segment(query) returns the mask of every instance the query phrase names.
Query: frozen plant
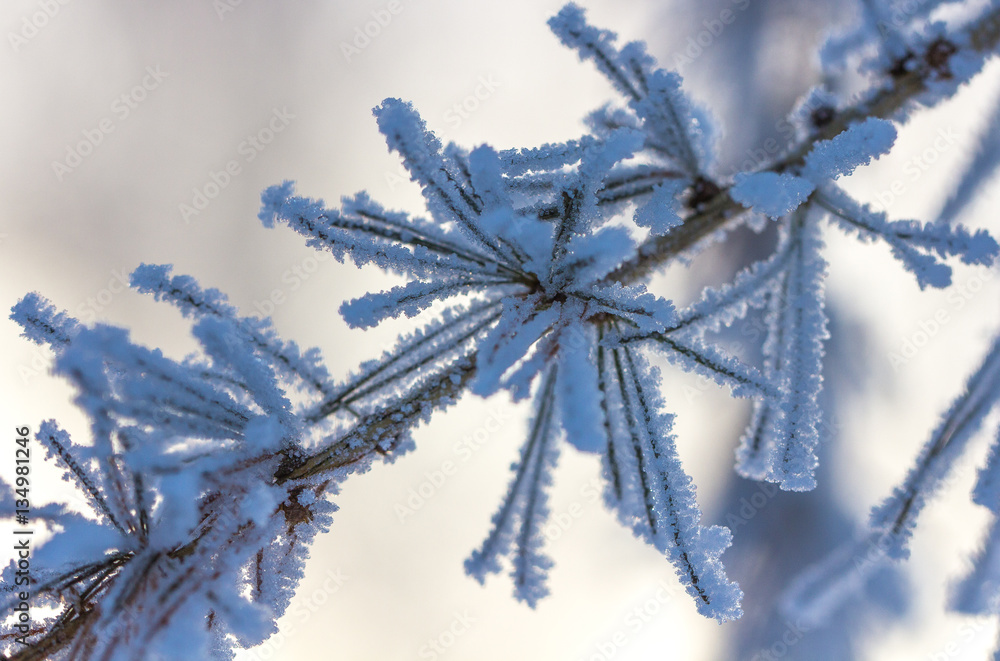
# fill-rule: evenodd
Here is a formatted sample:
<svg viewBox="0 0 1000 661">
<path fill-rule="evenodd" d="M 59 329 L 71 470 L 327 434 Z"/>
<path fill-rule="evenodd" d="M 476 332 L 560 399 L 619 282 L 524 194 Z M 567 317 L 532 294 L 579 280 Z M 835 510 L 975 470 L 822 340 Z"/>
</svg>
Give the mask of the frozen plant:
<svg viewBox="0 0 1000 661">
<path fill-rule="evenodd" d="M 846 102 L 833 84 L 812 90 L 792 117 L 798 140 L 771 161 L 727 178 L 714 166 L 717 130 L 711 116 L 685 94 L 679 74 L 660 68 L 639 41 L 619 45 L 614 34 L 587 24 L 583 10 L 571 3 L 549 21 L 554 34 L 611 81 L 621 98 L 587 117 L 588 133 L 568 142 L 523 149 L 442 145 L 408 102 L 388 98 L 374 110 L 379 128 L 424 194 L 427 217 L 385 209 L 363 193 L 343 199 L 338 209 L 296 193 L 290 181 L 263 192 L 261 222 L 286 224 L 318 250 L 404 276 L 408 283 L 345 302 L 339 310 L 351 327 L 368 328 L 400 315 L 414 317 L 443 302 L 445 311 L 340 382 L 330 377 L 317 354 L 277 337 L 268 320 L 242 317 L 223 295 L 163 266 L 143 265 L 132 274 L 132 287 L 175 305 L 189 318 L 202 351 L 179 363 L 131 342 L 126 331 L 102 325 L 86 328 L 33 293 L 12 311 L 28 339 L 51 346 L 58 357 L 53 371 L 71 381 L 92 428 L 89 443 L 72 439 L 54 420 L 42 423 L 37 437 L 90 502 L 89 514 L 52 504 L 34 512 L 54 534 L 36 553 L 31 591 L 55 613 L 27 635 L 6 623 L 1 641 L 12 659 L 232 658 L 233 648 L 257 645 L 272 634 L 294 591 L 310 541 L 330 524 L 338 485 L 345 477 L 414 448 L 410 430 L 469 391 L 485 398 L 504 390 L 533 407 L 518 461 L 488 536 L 464 566 L 478 581 L 507 567 L 518 599 L 532 606 L 547 594 L 546 575 L 553 562 L 542 549 L 552 470 L 561 451 L 595 453 L 602 459 L 606 503 L 633 532 L 666 556 L 699 613 L 724 623 L 742 616 L 742 593 L 722 564 L 733 533 L 723 526 L 706 526 L 672 435 L 673 414 L 664 407 L 659 356 L 753 401 L 753 413 L 736 454 L 737 473 L 793 492 L 813 489 L 825 428 L 820 396 L 826 338 L 824 235 L 830 225 L 866 241 L 882 241 L 922 288 L 951 285 L 949 258 L 987 269 L 1000 251 L 990 234 L 951 221 L 1000 161 L 1000 149 L 988 142 L 974 160 L 942 222 L 895 220 L 854 199 L 837 181 L 892 149 L 898 129 L 918 107 L 939 103 L 976 75 L 1000 43 L 1000 3 L 926 3 L 901 25 L 892 6 L 865 1 L 860 23 L 822 48 L 830 81 L 848 64 L 865 73 L 867 89 Z M 819 624 L 865 579 L 854 560 L 874 544 L 884 559 L 905 558 L 917 516 L 1000 397 L 1000 350 L 995 345 L 926 446 L 906 480 L 872 515 L 870 532 L 801 577 L 785 599 L 788 610 Z M 773 251 L 682 309 L 647 287 L 650 276 L 675 260 L 696 260 L 702 250 L 741 226 L 778 229 Z M 954 607 L 961 612 L 996 614 L 1000 606 L 1000 534 L 995 524 L 971 575 L 955 589 Z M 724 351 L 718 331 L 751 313 L 763 313 L 767 326 L 760 366 Z M 974 501 L 1000 513 L 1000 450 L 994 447 L 973 495 Z M 0 600 L 6 610 L 18 600 L 14 562 L 5 569 Z M 9 513 L 18 494 L 3 484 L 0 505 Z M 931 20 L 947 4 L 951 22 Z"/>
</svg>

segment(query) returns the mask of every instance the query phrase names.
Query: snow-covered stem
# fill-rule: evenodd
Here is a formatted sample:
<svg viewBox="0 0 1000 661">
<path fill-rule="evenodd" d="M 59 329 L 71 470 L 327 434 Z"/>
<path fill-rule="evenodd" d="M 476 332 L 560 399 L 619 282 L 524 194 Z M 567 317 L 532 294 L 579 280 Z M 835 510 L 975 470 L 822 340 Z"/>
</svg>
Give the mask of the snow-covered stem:
<svg viewBox="0 0 1000 661">
<path fill-rule="evenodd" d="M 318 476 L 330 471 L 349 467 L 360 462 L 369 461 L 377 454 L 384 454 L 388 451 L 379 446 L 380 442 L 398 437 L 417 422 L 426 419 L 434 408 L 442 408 L 455 401 L 475 374 L 474 364 L 471 360 L 455 367 L 450 374 L 429 381 L 426 387 L 411 393 L 393 408 L 372 415 L 358 422 L 354 428 L 329 446 L 309 455 L 292 465 L 287 466 L 275 473 L 275 479 L 280 483 Z"/>
<path fill-rule="evenodd" d="M 738 472 L 792 490 L 812 489 L 824 432 L 820 402 L 826 326 L 824 220 L 866 237 L 885 240 L 922 286 L 950 284 L 946 256 L 989 267 L 1000 248 L 985 231 L 890 220 L 853 200 L 832 181 L 889 150 L 910 106 L 936 104 L 974 73 L 1000 41 L 1000 6 L 952 34 L 905 43 L 900 36 L 879 42 L 886 60 L 871 63 L 880 80 L 859 102 L 826 111 L 823 121 L 800 127 L 800 141 L 774 160 L 726 180 L 713 180 L 713 124 L 682 90 L 680 75 L 660 69 L 637 41 L 617 47 L 615 34 L 587 25 L 582 9 L 569 4 L 549 23 L 561 40 L 597 66 L 626 99 L 626 110 L 599 109 L 590 119 L 591 136 L 534 149 L 496 151 L 486 144 L 469 151 L 439 142 L 411 104 L 391 97 L 374 109 L 380 129 L 424 194 L 429 220 L 383 209 L 364 194 L 344 199 L 339 209 L 296 195 L 291 181 L 265 190 L 260 217 L 267 226 L 280 221 L 335 258 L 404 275 L 408 283 L 346 302 L 339 310 L 351 327 L 366 328 L 401 314 L 414 318 L 441 302 L 447 311 L 336 384 L 315 353 L 280 339 L 268 320 L 243 318 L 224 296 L 162 266 L 142 266 L 133 273 L 133 287 L 176 305 L 191 320 L 202 352 L 179 363 L 131 342 L 125 331 L 100 325 L 87 329 L 34 294 L 13 308 L 26 337 L 56 352 L 56 371 L 77 387 L 77 403 L 90 416 L 93 445 L 77 445 L 53 423 L 44 423 L 39 435 L 89 499 L 98 520 L 56 508 L 48 514 L 57 527 L 51 568 L 36 589 L 64 608 L 33 645 L 11 658 L 131 658 L 173 631 L 196 630 L 199 653 L 207 651 L 209 631 L 187 626 L 179 612 L 203 614 L 211 634 L 249 647 L 270 635 L 301 573 L 303 549 L 328 522 L 333 506 L 324 500 L 344 478 L 409 450 L 412 430 L 468 392 L 485 397 L 507 389 L 516 402 L 534 395 L 534 414 L 511 485 L 484 544 L 466 566 L 481 581 L 509 556 L 517 596 L 532 606 L 544 595 L 548 559 L 541 550 L 551 474 L 563 439 L 576 451 L 600 454 L 609 483 L 607 501 L 624 523 L 668 558 L 700 613 L 722 621 L 740 618 L 742 590 L 728 579 L 720 558 L 733 536 L 721 526 L 703 526 L 693 484 L 683 469 L 672 434 L 673 414 L 661 410 L 660 374 L 644 353 L 663 353 L 673 364 L 755 399 L 753 419 L 738 453 Z M 904 486 L 873 517 L 873 531 L 893 541 L 890 555 L 903 556 L 915 515 L 996 399 L 999 350 L 995 348 L 931 440 Z M 647 288 L 644 281 L 672 259 L 688 256 L 750 215 L 768 215 L 780 229 L 777 249 L 683 311 Z M 724 352 L 710 336 L 754 307 L 766 309 L 762 370 Z M 976 489 L 977 501 L 998 511 L 996 450 Z M 66 540 L 80 534 L 96 546 L 79 557 L 66 557 Z M 143 612 L 147 627 L 113 626 L 120 610 Z M 623 228 L 618 212 L 634 206 L 633 227 Z M 980 571 L 993 577 L 992 545 Z"/>
<path fill-rule="evenodd" d="M 914 54 L 914 59 L 924 64 L 893 77 L 890 85 L 851 105 L 837 110 L 830 120 L 774 162 L 762 165 L 758 170 L 780 173 L 800 168 L 817 143 L 834 138 L 855 123 L 872 117 L 890 119 L 904 112 L 909 104 L 916 102 L 932 106 L 948 96 L 928 96 L 928 82 L 939 74 L 940 70 L 927 64 L 933 44 L 923 53 Z M 688 251 L 741 216 L 744 208 L 731 198 L 727 188 L 721 188 L 708 197 L 681 225 L 663 236 L 653 236 L 640 245 L 634 257 L 607 275 L 607 282 L 631 283 L 645 279 L 668 261 Z M 972 50 L 985 58 L 995 50 L 1000 42 L 1000 7 L 995 7 L 965 28 L 958 38 L 966 40 Z"/>
</svg>

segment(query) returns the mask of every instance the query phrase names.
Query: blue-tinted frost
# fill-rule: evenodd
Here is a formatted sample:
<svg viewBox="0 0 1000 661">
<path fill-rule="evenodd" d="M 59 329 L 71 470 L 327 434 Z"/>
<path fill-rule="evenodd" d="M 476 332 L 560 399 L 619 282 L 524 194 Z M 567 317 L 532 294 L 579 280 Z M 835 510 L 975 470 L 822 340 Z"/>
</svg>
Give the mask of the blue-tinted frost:
<svg viewBox="0 0 1000 661">
<path fill-rule="evenodd" d="M 898 0 L 863 3 L 858 22 L 824 49 L 828 65 L 855 62 L 872 85 L 848 101 L 831 69 L 792 113 L 793 145 L 729 178 L 713 169 L 718 129 L 684 90 L 680 75 L 658 66 L 641 42 L 618 43 L 614 33 L 589 25 L 581 7 L 567 4 L 549 23 L 559 40 L 599 68 L 620 98 L 589 115 L 586 135 L 526 149 L 443 144 L 409 101 L 388 97 L 373 110 L 379 129 L 424 196 L 423 214 L 389 210 L 361 192 L 332 204 L 299 195 L 287 180 L 262 192 L 259 218 L 265 225 L 286 224 L 315 249 L 400 276 L 402 284 L 342 303 L 338 310 L 352 328 L 368 328 L 404 315 L 418 322 L 391 347 L 336 380 L 316 352 L 280 338 L 269 320 L 245 316 L 221 293 L 163 265 L 140 265 L 131 286 L 175 306 L 191 323 L 198 350 L 182 361 L 141 345 L 123 329 L 101 324 L 85 327 L 37 294 L 26 294 L 11 314 L 29 340 L 52 348 L 55 373 L 69 382 L 90 426 L 87 441 L 77 441 L 54 422 L 44 422 L 36 436 L 83 497 L 83 513 L 57 503 L 34 510 L 53 535 L 39 547 L 36 592 L 50 610 L 83 632 L 68 656 L 127 660 L 135 649 L 156 658 L 230 658 L 233 646 L 255 646 L 274 633 L 301 576 L 311 540 L 328 526 L 339 481 L 414 448 L 413 428 L 471 393 L 531 401 L 530 421 L 512 479 L 486 539 L 465 565 L 478 581 L 507 565 L 517 598 L 534 607 L 545 594 L 550 561 L 541 548 L 554 467 L 560 451 L 595 453 L 606 477 L 605 499 L 623 524 L 665 556 L 699 613 L 723 622 L 740 617 L 742 593 L 721 562 L 738 529 L 706 525 L 673 434 L 675 402 L 664 402 L 658 358 L 752 400 L 753 413 L 737 452 L 737 472 L 794 491 L 812 489 L 829 422 L 820 406 L 827 334 L 824 232 L 828 223 L 886 245 L 923 288 L 951 284 L 950 256 L 974 266 L 992 266 L 1000 247 L 985 230 L 890 219 L 849 196 L 833 182 L 888 151 L 912 107 L 950 97 L 985 61 L 989 31 L 929 22 L 940 2 L 908 9 Z M 906 556 L 918 514 L 944 482 L 997 402 L 1000 391 L 1000 352 L 995 345 L 923 449 L 903 483 L 872 513 L 870 529 L 800 577 L 783 603 L 789 615 L 817 628 L 865 582 L 869 568 Z M 656 269 L 691 256 L 743 223 L 762 229 L 761 213 L 773 219 L 778 245 L 724 283 L 700 288 L 683 308 L 662 295 Z M 997 613 L 1000 590 L 1000 533 L 995 522 L 968 574 L 953 590 L 953 607 L 965 613 Z M 994 442 L 972 495 L 995 516 L 1000 512 L 1000 443 Z M 757 309 L 764 316 L 751 345 L 733 356 L 716 335 Z M 997 149 L 983 148 L 957 190 L 970 195 L 995 170 Z M 9 510 L 17 494 L 2 486 L 0 504 Z M 945 206 L 948 220 L 964 208 L 960 199 Z M 121 621 L 122 603 L 143 619 Z M 890 30 L 881 29 L 902 10 L 907 15 Z M 0 606 L 12 605 L 6 588 Z"/>
<path fill-rule="evenodd" d="M 869 164 L 872 159 L 888 152 L 897 137 L 896 129 L 890 121 L 873 117 L 852 125 L 846 130 L 830 140 L 818 142 L 805 158 L 805 167 L 802 172 L 803 176 L 819 184 L 822 180 L 851 174 L 859 166 Z"/>
<path fill-rule="evenodd" d="M 730 190 L 730 195 L 738 202 L 774 219 L 789 214 L 806 200 L 815 187 L 812 182 L 793 175 L 768 172 L 736 175 L 734 186 Z"/>
</svg>

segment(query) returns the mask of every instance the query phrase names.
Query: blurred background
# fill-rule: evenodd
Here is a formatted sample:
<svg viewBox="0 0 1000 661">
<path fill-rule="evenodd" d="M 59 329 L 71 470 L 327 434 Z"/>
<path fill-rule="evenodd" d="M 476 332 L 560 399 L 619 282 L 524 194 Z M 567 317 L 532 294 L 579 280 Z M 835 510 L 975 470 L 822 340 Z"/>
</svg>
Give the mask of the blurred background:
<svg viewBox="0 0 1000 661">
<path fill-rule="evenodd" d="M 0 200 L 0 306 L 7 310 L 27 291 L 38 291 L 85 322 L 104 321 L 129 328 L 134 339 L 178 358 L 196 349 L 178 312 L 125 289 L 128 273 L 140 263 L 164 263 L 226 293 L 247 314 L 269 314 L 284 337 L 322 350 L 333 373 L 341 374 L 385 348 L 414 321 L 390 322 L 370 332 L 349 331 L 336 314 L 341 302 L 392 282 L 382 273 L 341 265 L 312 250 L 287 228 L 265 229 L 256 218 L 261 190 L 285 179 L 296 180 L 298 193 L 336 204 L 339 197 L 363 190 L 388 207 L 422 212 L 420 193 L 378 133 L 370 109 L 389 95 L 411 101 L 440 138 L 468 146 L 527 147 L 579 137 L 586 113 L 616 96 L 600 74 L 558 43 L 545 24 L 562 2 L 547 0 L 471 3 L 454 0 L 303 0 L 293 3 L 228 0 L 144 3 L 7 0 L 0 7 Z M 487 533 L 526 428 L 526 410 L 502 396 L 486 401 L 469 396 L 416 432 L 416 451 L 346 482 L 333 528 L 314 545 L 307 573 L 277 635 L 240 659 L 565 659 L 569 661 L 760 659 L 984 659 L 995 638 L 997 624 L 945 612 L 949 582 L 964 575 L 987 516 L 968 502 L 968 492 L 989 438 L 982 433 L 971 459 L 921 518 L 908 565 L 876 575 L 867 594 L 845 605 L 830 627 L 806 632 L 775 609 L 779 593 L 798 572 L 864 525 L 868 511 L 901 480 L 918 450 L 1000 327 L 999 280 L 991 271 L 956 266 L 953 290 L 922 292 L 882 246 L 868 246 L 832 231 L 828 235 L 830 340 L 826 375 L 830 438 L 817 491 L 780 495 L 734 476 L 733 454 L 749 405 L 668 367 L 664 389 L 683 460 L 698 487 L 706 523 L 729 524 L 737 539 L 723 559 L 746 593 L 744 621 L 720 626 L 698 616 L 667 561 L 616 523 L 600 502 L 601 472 L 597 459 L 564 449 L 552 493 L 550 596 L 533 611 L 515 601 L 506 575 L 480 585 L 463 574 L 462 561 Z M 664 66 L 680 70 L 693 97 L 710 108 L 723 126 L 717 172 L 727 176 L 789 137 L 780 121 L 820 76 L 815 54 L 827 31 L 851 21 L 854 5 L 826 0 L 721 0 L 678 2 L 582 1 L 591 23 L 616 31 L 622 40 L 643 39 Z M 979 141 L 1000 89 L 1000 69 L 993 64 L 954 100 L 912 119 L 891 154 L 856 173 L 845 187 L 897 218 L 934 219 Z M 50 355 L 19 337 L 18 327 L 0 322 L 0 410 L 5 433 L 55 417 L 79 439 L 88 433 L 67 385 L 49 375 Z M 770 247 L 773 232 L 740 232 L 687 266 L 670 267 L 654 283 L 682 301 L 707 283 L 719 283 Z M 39 500 L 74 498 L 38 453 L 33 466 Z M 996 230 L 996 180 L 959 220 Z M 737 327 L 727 341 L 751 358 L 758 350 Z M 932 147 L 940 129 L 957 136 L 943 151 Z M 13 462 L 4 459 L 0 474 L 9 478 Z"/>
</svg>

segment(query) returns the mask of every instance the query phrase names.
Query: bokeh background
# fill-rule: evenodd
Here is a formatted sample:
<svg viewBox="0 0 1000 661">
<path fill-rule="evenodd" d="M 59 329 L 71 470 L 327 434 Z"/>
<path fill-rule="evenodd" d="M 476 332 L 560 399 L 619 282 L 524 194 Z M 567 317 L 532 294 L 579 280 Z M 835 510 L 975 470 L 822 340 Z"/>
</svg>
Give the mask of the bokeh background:
<svg viewBox="0 0 1000 661">
<path fill-rule="evenodd" d="M 349 331 L 336 314 L 342 301 L 391 283 L 390 277 L 326 260 L 285 228 L 265 229 L 256 218 L 261 190 L 284 179 L 296 179 L 299 193 L 329 202 L 364 189 L 386 206 L 420 212 L 422 198 L 378 133 L 370 109 L 389 95 L 412 101 L 438 136 L 468 146 L 525 147 L 579 137 L 586 113 L 616 96 L 603 78 L 558 43 L 545 26 L 560 1 L 358 0 L 279 2 L 216 0 L 132 3 L 110 1 L 5 0 L 0 10 L 0 308 L 34 289 L 82 319 L 126 326 L 137 340 L 179 358 L 196 348 L 179 313 L 121 286 L 138 263 L 165 263 L 225 292 L 246 313 L 269 314 L 284 337 L 321 348 L 333 373 L 341 374 L 387 347 L 411 320 L 365 332 Z M 671 368 L 663 389 L 676 419 L 679 450 L 698 487 L 707 522 L 733 524 L 736 542 L 724 559 L 746 591 L 744 621 L 723 626 L 699 618 L 666 561 L 616 523 L 596 496 L 602 485 L 597 459 L 564 449 L 553 490 L 551 595 L 533 611 L 514 601 L 505 575 L 480 586 L 462 573 L 462 561 L 486 534 L 525 430 L 526 410 L 502 396 L 485 401 L 470 396 L 417 431 L 418 450 L 344 484 L 334 525 L 314 546 L 306 576 L 277 636 L 240 659 L 522 659 L 707 661 L 713 659 L 984 659 L 997 624 L 946 613 L 948 582 L 964 574 L 987 519 L 966 497 L 990 434 L 980 434 L 972 459 L 922 517 L 908 565 L 879 574 L 866 595 L 846 605 L 827 629 L 789 636 L 796 626 L 774 608 L 777 596 L 793 575 L 863 525 L 868 511 L 896 484 L 1000 325 L 995 272 L 956 267 L 953 291 L 923 293 L 882 248 L 829 232 L 829 294 L 832 332 L 827 372 L 831 437 L 818 490 L 811 494 L 771 494 L 734 476 L 732 453 L 750 407 Z M 826 31 L 852 20 L 853 4 L 821 0 L 722 0 L 683 2 L 586 0 L 590 21 L 629 39 L 644 39 L 663 65 L 680 70 L 691 93 L 722 121 L 719 173 L 733 173 L 772 139 L 788 138 L 778 122 L 820 75 L 815 53 Z M 857 172 L 845 186 L 899 218 L 934 219 L 979 141 L 1000 89 L 998 68 L 992 65 L 955 100 L 914 117 L 891 154 Z M 66 385 L 48 374 L 50 355 L 19 337 L 14 323 L 0 322 L 0 412 L 6 439 L 15 427 L 57 417 L 79 439 L 88 432 Z M 671 267 L 655 285 L 681 301 L 766 251 L 773 233 L 740 232 L 690 265 Z M 960 218 L 971 226 L 999 229 L 995 180 Z M 38 453 L 34 465 L 38 499 L 75 498 Z M 729 339 L 751 357 L 757 348 L 736 330 Z M 943 151 L 931 147 L 940 129 L 957 136 Z M 920 346 L 902 362 L 891 359 L 908 341 Z M 0 459 L 0 475 L 9 476 L 14 459 Z M 887 194 L 900 181 L 904 194 Z"/>
</svg>

